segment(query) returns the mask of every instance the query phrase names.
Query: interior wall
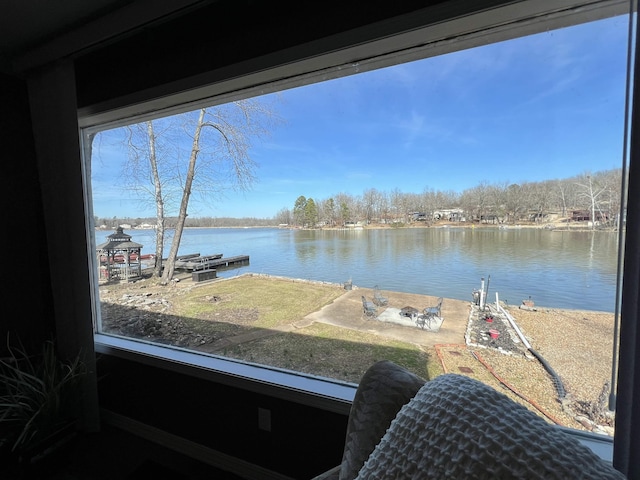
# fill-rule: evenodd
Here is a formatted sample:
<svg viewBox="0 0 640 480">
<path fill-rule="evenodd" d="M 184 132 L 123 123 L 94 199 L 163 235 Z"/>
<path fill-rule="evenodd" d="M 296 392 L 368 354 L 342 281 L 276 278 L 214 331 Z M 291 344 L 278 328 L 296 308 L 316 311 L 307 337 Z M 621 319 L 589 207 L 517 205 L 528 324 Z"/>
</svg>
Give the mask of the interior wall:
<svg viewBox="0 0 640 480">
<path fill-rule="evenodd" d="M 108 356 L 98 359 L 100 405 L 103 408 L 234 457 L 296 479 L 308 479 L 339 464 L 342 457 L 347 421 L 346 416 L 215 383 L 201 379 Z M 259 429 L 258 415 L 259 408 L 270 411 L 271 432 Z"/>
<path fill-rule="evenodd" d="M 53 337 L 54 321 L 52 313 L 52 296 L 48 264 L 47 239 L 43 216 L 42 200 L 33 139 L 26 81 L 0 74 L 0 141 L 3 167 L 2 210 L 3 242 L 8 268 L 0 290 L 3 311 L 0 317 L 0 356 L 7 355 L 7 333 L 14 339 L 20 339 L 28 351 L 39 351 L 42 341 Z"/>
<path fill-rule="evenodd" d="M 71 62 L 60 61 L 32 73 L 27 82 L 27 88 L 37 172 L 36 178 L 40 179 L 40 193 L 42 197 L 43 227 L 46 231 L 46 243 L 52 299 L 52 309 L 47 313 L 54 318 L 56 337 L 56 351 L 59 358 L 64 361 L 81 360 L 90 372 L 95 371 L 92 292 L 90 282 L 91 270 L 89 260 L 95 254 L 89 251 L 84 200 L 84 186 L 77 112 L 74 69 Z M 81 405 L 78 414 L 78 423 L 82 429 L 89 431 L 99 429 L 98 403 L 96 379 L 94 375 L 83 376 Z"/>
</svg>

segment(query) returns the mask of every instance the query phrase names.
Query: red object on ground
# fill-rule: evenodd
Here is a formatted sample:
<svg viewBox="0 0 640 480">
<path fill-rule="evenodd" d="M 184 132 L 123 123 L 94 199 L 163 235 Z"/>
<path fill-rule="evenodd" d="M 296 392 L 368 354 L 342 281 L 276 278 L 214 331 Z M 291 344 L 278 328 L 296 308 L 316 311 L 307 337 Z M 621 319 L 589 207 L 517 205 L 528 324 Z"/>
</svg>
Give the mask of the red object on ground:
<svg viewBox="0 0 640 480">
<path fill-rule="evenodd" d="M 500 333 L 500 332 L 494 329 L 490 329 L 489 331 L 491 338 L 495 339 L 499 337 Z"/>
</svg>

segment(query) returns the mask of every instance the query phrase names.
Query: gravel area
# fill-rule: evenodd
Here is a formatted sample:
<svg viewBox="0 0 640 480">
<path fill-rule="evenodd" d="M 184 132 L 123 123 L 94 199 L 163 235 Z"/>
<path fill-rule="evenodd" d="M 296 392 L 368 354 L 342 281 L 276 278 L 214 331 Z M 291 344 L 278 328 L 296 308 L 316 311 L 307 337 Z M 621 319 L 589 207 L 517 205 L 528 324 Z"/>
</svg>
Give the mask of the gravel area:
<svg viewBox="0 0 640 480">
<path fill-rule="evenodd" d="M 508 308 L 507 313 L 515 322 L 517 329 L 513 327 L 506 315 L 491 308 L 492 315 L 472 307 L 467 333 L 467 351 L 453 355 L 447 350 L 439 352 L 449 372 L 464 369 L 464 365 L 472 365 L 465 356 L 475 356 L 474 377 L 483 369 L 487 381 L 551 421 L 565 426 L 612 435 L 614 419 L 613 413 L 608 411 L 608 401 L 612 361 L 614 315 L 610 313 L 587 311 L 534 308 L 526 309 L 517 307 Z M 492 338 L 488 330 L 498 331 L 498 338 Z M 532 354 L 532 350 L 547 364 L 548 368 Z M 531 351 L 521 339 L 518 330 L 529 344 Z M 513 387 L 517 393 L 510 391 L 506 385 Z M 485 368 L 479 368 L 484 363 Z"/>
</svg>

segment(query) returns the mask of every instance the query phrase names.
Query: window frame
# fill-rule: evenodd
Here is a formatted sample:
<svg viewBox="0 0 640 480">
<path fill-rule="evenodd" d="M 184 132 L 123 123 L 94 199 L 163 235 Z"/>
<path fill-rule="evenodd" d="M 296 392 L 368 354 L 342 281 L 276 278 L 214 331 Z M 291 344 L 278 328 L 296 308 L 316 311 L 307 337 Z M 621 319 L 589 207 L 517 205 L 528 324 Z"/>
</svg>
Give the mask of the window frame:
<svg viewBox="0 0 640 480">
<path fill-rule="evenodd" d="M 84 161 L 90 157 L 90 141 L 96 132 L 130 123 L 193 110 L 205 104 L 214 105 L 261 94 L 265 94 L 406 62 L 430 57 L 594 20 L 629 13 L 629 1 L 542 0 L 512 2 L 451 18 L 451 6 L 445 5 L 423 10 L 421 14 L 402 17 L 327 38 L 312 44 L 290 49 L 121 98 L 79 109 L 78 116 Z M 358 385 L 258 365 L 254 365 L 182 349 L 95 333 L 95 351 L 155 366 L 347 415 Z M 609 462 L 613 455 L 613 440 L 585 432 L 565 429 Z M 94 321 L 99 318 L 98 280 L 94 257 L 90 258 Z M 90 182 L 84 169 L 85 204 L 88 230 L 94 228 Z M 93 236 L 88 232 L 90 252 L 96 251 Z M 449 2 L 460 8 L 460 2 Z"/>
</svg>

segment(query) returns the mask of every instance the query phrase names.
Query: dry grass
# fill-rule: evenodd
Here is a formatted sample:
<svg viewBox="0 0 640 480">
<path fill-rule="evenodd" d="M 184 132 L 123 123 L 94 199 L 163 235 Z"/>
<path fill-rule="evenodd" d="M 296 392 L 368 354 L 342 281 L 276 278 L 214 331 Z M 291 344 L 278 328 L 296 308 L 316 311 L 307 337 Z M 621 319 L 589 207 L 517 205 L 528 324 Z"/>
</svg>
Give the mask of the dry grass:
<svg viewBox="0 0 640 480">
<path fill-rule="evenodd" d="M 302 329 L 261 338 L 254 341 L 237 344 L 222 351 L 225 356 L 329 378 L 358 383 L 367 369 L 378 360 L 388 359 L 402 366 L 424 378 L 428 375 L 427 371 L 428 355 L 416 346 L 375 335 L 323 324 L 315 323 Z"/>
<path fill-rule="evenodd" d="M 495 388 L 551 422 L 573 428 L 597 431 L 611 435 L 613 431 L 613 414 L 608 411 L 607 398 L 612 366 L 613 328 L 614 317 L 612 313 L 587 311 L 538 308 L 535 312 L 514 307 L 508 310 L 535 351 L 539 353 L 559 377 L 567 395 L 562 399 L 552 377 L 542 364 L 530 354 L 503 354 L 494 349 L 465 346 L 442 346 L 437 349 L 438 359 L 446 372 L 464 374 L 475 378 Z"/>
<path fill-rule="evenodd" d="M 377 360 L 388 359 L 427 379 L 430 354 L 414 344 L 398 341 L 379 335 L 318 323 L 300 323 L 307 315 L 329 304 L 345 292 L 341 285 L 256 275 L 244 275 L 236 278 L 198 284 L 185 280 L 169 286 L 161 286 L 151 278 L 131 284 L 109 285 L 101 288 L 103 316 L 128 294 L 139 295 L 144 291 L 145 298 L 163 298 L 170 307 L 163 314 L 179 320 L 179 328 L 173 321 L 171 330 L 164 330 L 162 334 L 184 339 L 186 329 L 194 335 L 197 343 L 190 347 L 204 352 L 218 354 L 246 361 L 354 383 L 358 382 L 366 370 Z M 170 338 L 163 338 L 163 343 L 178 344 Z M 168 323 L 153 316 L 153 323 Z"/>
<path fill-rule="evenodd" d="M 183 297 L 177 310 L 186 315 L 212 319 L 227 318 L 230 311 L 254 308 L 259 312 L 251 327 L 258 329 L 277 329 L 251 339 L 226 346 L 219 352 L 226 356 L 247 361 L 349 382 L 357 383 L 369 366 L 380 359 L 389 359 L 423 377 L 427 375 L 427 354 L 415 345 L 344 328 L 316 323 L 302 327 L 291 326 L 307 315 L 322 308 L 344 293 L 343 287 L 333 284 L 259 276 L 245 276 L 221 282 L 214 282 L 208 286 L 195 289 Z M 214 302 L 210 301 L 213 295 L 218 299 Z"/>
<path fill-rule="evenodd" d="M 592 311 L 571 311 L 552 309 L 542 309 L 535 312 L 520 310 L 514 311 L 513 315 L 523 333 L 529 340 L 533 348 L 541 354 L 553 367 L 564 383 L 568 393 L 576 398 L 596 400 L 598 394 L 611 379 L 614 319 L 612 314 Z"/>
<path fill-rule="evenodd" d="M 189 317 L 213 319 L 216 315 L 226 317 L 229 311 L 240 312 L 252 312 L 257 310 L 257 317 L 252 323 L 253 327 L 272 328 L 290 324 L 330 303 L 345 291 L 333 284 L 304 282 L 281 279 L 271 279 L 259 276 L 243 276 L 225 281 L 214 282 L 198 288 L 193 288 L 175 304 L 175 313 Z M 235 315 L 238 322 L 246 323 L 242 315 Z"/>
</svg>

